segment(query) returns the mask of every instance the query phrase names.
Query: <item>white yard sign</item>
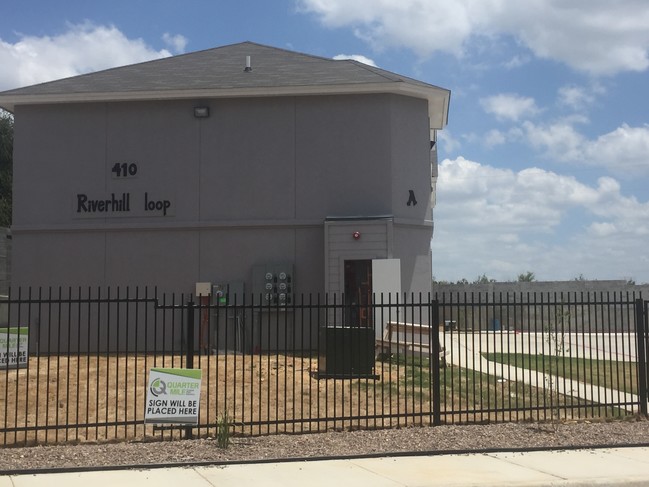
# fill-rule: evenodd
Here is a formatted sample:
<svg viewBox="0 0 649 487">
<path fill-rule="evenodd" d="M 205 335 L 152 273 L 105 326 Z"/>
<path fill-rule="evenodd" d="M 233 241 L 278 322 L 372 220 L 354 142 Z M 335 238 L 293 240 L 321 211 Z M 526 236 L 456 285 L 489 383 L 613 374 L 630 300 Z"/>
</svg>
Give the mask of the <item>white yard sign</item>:
<svg viewBox="0 0 649 487">
<path fill-rule="evenodd" d="M 183 424 L 194 425 L 198 423 L 201 383 L 201 369 L 161 368 L 151 368 L 149 376 L 145 413 L 145 423 L 158 424 Z"/>
<path fill-rule="evenodd" d="M 28 327 L 10 327 L 6 328 L 0 328 L 0 369 L 14 368 L 19 367 L 26 367 L 28 359 Z"/>
</svg>

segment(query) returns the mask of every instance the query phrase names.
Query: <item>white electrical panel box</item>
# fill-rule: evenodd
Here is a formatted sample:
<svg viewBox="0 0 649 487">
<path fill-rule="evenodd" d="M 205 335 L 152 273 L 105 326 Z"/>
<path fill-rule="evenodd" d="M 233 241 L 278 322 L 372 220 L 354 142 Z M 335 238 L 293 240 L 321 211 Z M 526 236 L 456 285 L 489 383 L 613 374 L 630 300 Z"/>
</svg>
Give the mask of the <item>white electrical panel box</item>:
<svg viewBox="0 0 649 487">
<path fill-rule="evenodd" d="M 210 282 L 197 282 L 195 286 L 195 294 L 197 297 L 200 296 L 210 296 L 212 291 L 212 283 Z"/>
</svg>

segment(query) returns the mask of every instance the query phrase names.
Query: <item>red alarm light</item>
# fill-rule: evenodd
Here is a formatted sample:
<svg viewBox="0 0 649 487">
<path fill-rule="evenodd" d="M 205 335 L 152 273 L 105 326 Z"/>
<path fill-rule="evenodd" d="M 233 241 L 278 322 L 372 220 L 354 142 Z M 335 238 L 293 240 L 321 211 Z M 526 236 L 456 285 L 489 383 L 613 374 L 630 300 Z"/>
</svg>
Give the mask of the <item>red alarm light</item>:
<svg viewBox="0 0 649 487">
<path fill-rule="evenodd" d="M 356 231 L 354 232 L 353 233 L 353 238 L 356 240 L 360 239 L 361 235 L 360 232 Z"/>
</svg>

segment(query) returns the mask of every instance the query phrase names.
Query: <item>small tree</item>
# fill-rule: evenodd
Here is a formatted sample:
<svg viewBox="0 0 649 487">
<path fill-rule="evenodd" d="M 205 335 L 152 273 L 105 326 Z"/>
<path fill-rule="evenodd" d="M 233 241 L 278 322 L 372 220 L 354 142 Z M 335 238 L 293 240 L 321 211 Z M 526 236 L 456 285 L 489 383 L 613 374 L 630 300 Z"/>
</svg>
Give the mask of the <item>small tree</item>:
<svg viewBox="0 0 649 487">
<path fill-rule="evenodd" d="M 534 272 L 528 271 L 525 273 L 519 274 L 517 280 L 519 282 L 532 282 L 536 280 Z"/>
<path fill-rule="evenodd" d="M 562 377 L 565 377 L 565 355 L 570 351 L 569 343 L 566 342 L 566 326 L 570 327 L 570 311 L 561 304 L 559 307 L 555 308 L 553 317 L 545 328 L 546 333 L 545 338 L 549 348 L 549 354 L 547 354 L 544 371 L 546 384 L 545 395 L 551 411 L 551 421 L 556 433 L 561 417 L 561 396 L 566 394 L 566 391 L 560 392 L 559 383 Z"/>
<path fill-rule="evenodd" d="M 497 281 L 495 279 L 491 279 L 486 276 L 487 275 L 483 273 L 482 275 L 477 277 L 473 282 L 475 284 L 484 284 L 493 283 Z"/>
</svg>

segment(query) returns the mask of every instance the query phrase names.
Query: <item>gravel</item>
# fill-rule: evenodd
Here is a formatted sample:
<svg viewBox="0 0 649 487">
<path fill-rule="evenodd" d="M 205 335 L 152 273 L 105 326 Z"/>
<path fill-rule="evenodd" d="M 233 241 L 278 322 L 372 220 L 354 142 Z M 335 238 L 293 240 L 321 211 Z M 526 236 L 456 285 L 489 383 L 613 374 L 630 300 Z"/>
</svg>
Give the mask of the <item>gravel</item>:
<svg viewBox="0 0 649 487">
<path fill-rule="evenodd" d="M 347 431 L 294 435 L 276 435 L 260 437 L 233 437 L 228 448 L 219 448 L 214 438 L 188 440 L 79 444 L 3 448 L 0 466 L 1 472 L 48 469 L 137 466 L 210 462 L 257 461 L 261 460 L 320 457 L 347 456 L 412 452 L 477 451 L 487 449 L 563 448 L 639 444 L 649 444 L 649 422 L 637 417 L 633 420 L 602 422 L 568 422 L 560 424 L 511 423 L 472 425 L 447 425 L 436 427 L 411 427 L 399 429 Z"/>
</svg>

